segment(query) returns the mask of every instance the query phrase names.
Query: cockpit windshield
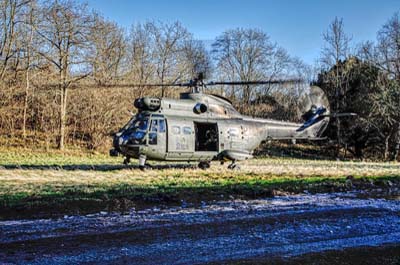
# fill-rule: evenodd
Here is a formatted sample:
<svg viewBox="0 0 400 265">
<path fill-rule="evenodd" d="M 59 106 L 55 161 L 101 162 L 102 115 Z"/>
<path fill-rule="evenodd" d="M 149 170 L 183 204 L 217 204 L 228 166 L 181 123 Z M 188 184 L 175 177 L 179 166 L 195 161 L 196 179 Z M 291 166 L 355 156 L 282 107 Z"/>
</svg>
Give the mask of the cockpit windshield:
<svg viewBox="0 0 400 265">
<path fill-rule="evenodd" d="M 149 124 L 149 117 L 147 116 L 143 116 L 139 114 L 131 119 L 124 127 L 123 130 L 123 134 L 128 140 L 131 144 L 143 144 L 145 141 L 145 137 Z"/>
<path fill-rule="evenodd" d="M 138 130 L 145 131 L 148 129 L 149 121 L 148 117 L 147 116 L 143 116 L 139 114 L 139 115 L 133 117 L 123 128 L 123 130 L 127 130 L 131 131 L 133 130 L 137 131 Z"/>
</svg>

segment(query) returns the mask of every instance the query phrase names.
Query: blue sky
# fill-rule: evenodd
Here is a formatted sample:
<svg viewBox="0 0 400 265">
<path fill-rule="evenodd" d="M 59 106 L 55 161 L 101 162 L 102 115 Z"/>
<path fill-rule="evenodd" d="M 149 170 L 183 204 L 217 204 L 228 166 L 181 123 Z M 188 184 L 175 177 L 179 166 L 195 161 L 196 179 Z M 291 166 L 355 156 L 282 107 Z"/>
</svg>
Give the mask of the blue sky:
<svg viewBox="0 0 400 265">
<path fill-rule="evenodd" d="M 396 12 L 400 11 L 400 0 L 302 0 L 220 0 L 144 0 L 140 1 L 132 0 L 81 0 L 88 3 L 89 7 L 98 11 L 106 17 L 116 22 L 125 28 L 129 28 L 134 22 L 143 22 L 147 20 L 158 20 L 166 22 L 180 21 L 198 39 L 203 40 L 209 43 L 225 30 L 238 27 L 248 27 L 262 29 L 275 41 L 287 50 L 292 56 L 296 56 L 311 64 L 318 58 L 323 44 L 322 35 L 326 30 L 330 22 L 337 16 L 343 18 L 346 32 L 352 37 L 354 43 L 369 40 L 375 40 L 376 33 L 385 22 Z"/>
</svg>

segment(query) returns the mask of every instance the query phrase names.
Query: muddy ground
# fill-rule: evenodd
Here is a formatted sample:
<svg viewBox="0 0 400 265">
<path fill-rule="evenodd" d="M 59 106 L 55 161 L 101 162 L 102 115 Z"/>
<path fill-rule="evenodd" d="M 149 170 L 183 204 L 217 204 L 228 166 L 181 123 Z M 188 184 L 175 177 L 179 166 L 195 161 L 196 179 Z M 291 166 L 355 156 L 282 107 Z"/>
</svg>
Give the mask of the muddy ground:
<svg viewBox="0 0 400 265">
<path fill-rule="evenodd" d="M 289 195 L 257 200 L 232 200 L 201 204 L 196 206 L 183 203 L 180 207 L 133 209 L 124 214 L 103 212 L 82 216 L 65 216 L 55 219 L 9 220 L 0 222 L 0 262 L 7 264 L 74 264 L 78 263 L 101 264 L 283 264 L 361 264 L 371 262 L 385 264 L 400 264 L 400 200 L 395 194 L 389 197 L 379 193 L 372 197 L 362 192 L 350 192 L 346 193 Z"/>
</svg>

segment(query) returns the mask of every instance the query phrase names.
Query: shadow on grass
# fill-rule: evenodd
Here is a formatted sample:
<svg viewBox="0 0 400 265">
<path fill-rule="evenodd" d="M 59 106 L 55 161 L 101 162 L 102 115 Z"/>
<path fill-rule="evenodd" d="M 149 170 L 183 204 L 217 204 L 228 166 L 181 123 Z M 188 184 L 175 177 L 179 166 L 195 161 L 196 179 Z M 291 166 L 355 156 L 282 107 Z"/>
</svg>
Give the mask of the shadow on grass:
<svg viewBox="0 0 400 265">
<path fill-rule="evenodd" d="M 1 165 L 0 163 L 0 168 L 10 170 L 22 169 L 23 170 L 62 170 L 73 171 L 77 170 L 90 171 L 111 171 L 127 169 L 133 169 L 131 170 L 140 169 L 138 165 L 127 165 L 119 164 L 121 165 L 107 164 L 96 165 L 86 164 L 79 164 L 59 165 L 55 164 L 51 165 L 46 165 L 24 164 L 11 164 Z M 162 165 L 153 165 L 146 169 L 152 170 L 150 169 L 158 170 L 169 169 L 173 168 L 182 169 L 186 169 L 197 168 L 197 166 L 193 164 L 164 164 Z"/>
</svg>

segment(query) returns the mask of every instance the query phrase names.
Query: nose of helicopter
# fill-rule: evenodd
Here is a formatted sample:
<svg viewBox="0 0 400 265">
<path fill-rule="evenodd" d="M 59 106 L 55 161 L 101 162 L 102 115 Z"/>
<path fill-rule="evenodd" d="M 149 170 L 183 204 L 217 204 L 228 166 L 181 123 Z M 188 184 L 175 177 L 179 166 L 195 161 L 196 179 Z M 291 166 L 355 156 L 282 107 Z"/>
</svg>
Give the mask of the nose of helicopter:
<svg viewBox="0 0 400 265">
<path fill-rule="evenodd" d="M 114 148 L 110 150 L 110 156 L 118 156 L 118 154 L 122 154 L 124 156 L 138 158 L 142 150 L 140 145 L 133 144 L 130 140 L 134 137 L 130 135 L 125 135 L 122 133 L 118 133 L 114 135 L 113 142 L 113 146 Z"/>
<path fill-rule="evenodd" d="M 109 150 L 110 157 L 111 156 L 118 156 L 120 152 L 121 154 L 122 152 L 122 151 L 120 147 L 122 143 L 122 136 L 121 138 L 122 133 L 119 132 L 119 133 L 114 134 L 113 139 L 113 148 Z"/>
</svg>

